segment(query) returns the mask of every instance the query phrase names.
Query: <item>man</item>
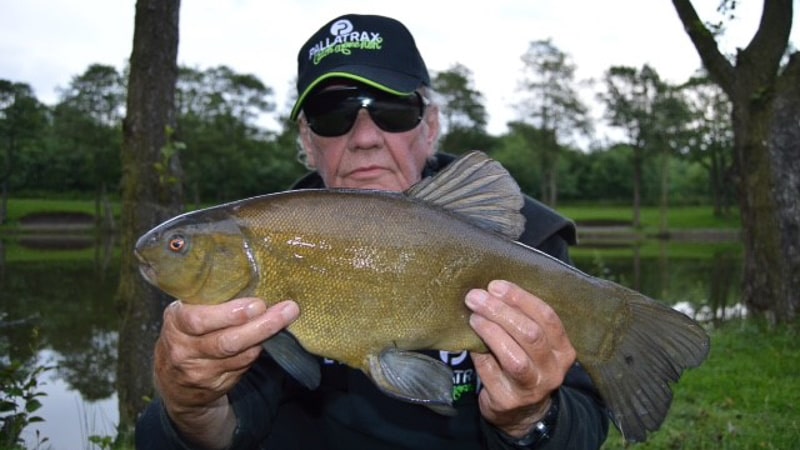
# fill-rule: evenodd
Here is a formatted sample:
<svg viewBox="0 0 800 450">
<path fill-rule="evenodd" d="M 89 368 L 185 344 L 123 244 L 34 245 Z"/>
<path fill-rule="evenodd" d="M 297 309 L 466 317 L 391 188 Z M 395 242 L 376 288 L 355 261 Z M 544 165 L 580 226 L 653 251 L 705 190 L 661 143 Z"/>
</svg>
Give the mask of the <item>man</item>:
<svg viewBox="0 0 800 450">
<path fill-rule="evenodd" d="M 606 436 L 608 425 L 605 410 L 585 372 L 575 363 L 575 352 L 556 313 L 542 300 L 510 283 L 497 279 L 484 288 L 471 290 L 463 300 L 472 313 L 470 324 L 491 351 L 484 354 L 433 354 L 453 366 L 456 416 L 447 416 L 384 396 L 361 372 L 333 361 L 321 360 L 323 377 L 320 388 L 309 392 L 279 368 L 271 358 L 261 352 L 261 344 L 298 318 L 298 306 L 289 299 L 267 309 L 261 299 L 245 298 L 214 306 L 193 306 L 175 302 L 165 311 L 163 328 L 155 350 L 155 381 L 160 397 L 147 410 L 137 426 L 137 448 L 261 448 L 290 449 L 321 448 L 375 449 L 413 448 L 428 449 L 527 448 L 599 448 Z M 402 191 L 451 162 L 452 158 L 434 153 L 439 131 L 438 107 L 430 98 L 430 77 L 411 34 L 401 23 L 383 16 L 344 15 L 326 24 L 301 48 L 298 58 L 298 99 L 290 116 L 299 123 L 302 156 L 313 171 L 294 188 L 325 187 Z M 520 240 L 568 262 L 567 245 L 575 241 L 574 225 L 528 197 L 523 212 L 529 221 Z"/>
</svg>

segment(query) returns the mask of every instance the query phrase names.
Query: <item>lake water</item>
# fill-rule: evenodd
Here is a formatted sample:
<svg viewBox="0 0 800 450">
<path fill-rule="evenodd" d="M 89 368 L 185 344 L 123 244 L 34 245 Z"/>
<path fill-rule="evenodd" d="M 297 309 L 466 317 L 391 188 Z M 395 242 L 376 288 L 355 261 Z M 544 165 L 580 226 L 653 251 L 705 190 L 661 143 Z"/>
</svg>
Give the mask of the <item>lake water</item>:
<svg viewBox="0 0 800 450">
<path fill-rule="evenodd" d="M 0 364 L 7 365 L 11 359 L 53 366 L 40 379 L 40 390 L 48 395 L 41 398 L 43 406 L 37 413 L 45 422 L 29 425 L 24 434 L 29 448 L 36 448 L 36 432 L 50 440 L 40 447 L 67 450 L 96 448 L 87 441 L 90 435 L 115 436 L 118 416 L 115 388 L 118 315 L 114 299 L 118 277 L 118 261 L 107 250 L 107 243 L 100 245 L 81 237 L 67 240 L 59 239 L 2 240 L 0 251 Z M 741 254 L 737 243 L 681 243 L 669 241 L 639 244 L 609 243 L 583 245 L 572 252 L 575 263 L 582 270 L 633 288 L 706 320 L 721 320 L 725 310 L 728 315 L 742 314 L 738 306 L 741 265 Z M 30 350 L 31 333 L 34 328 L 39 331 L 41 346 L 35 353 Z"/>
</svg>

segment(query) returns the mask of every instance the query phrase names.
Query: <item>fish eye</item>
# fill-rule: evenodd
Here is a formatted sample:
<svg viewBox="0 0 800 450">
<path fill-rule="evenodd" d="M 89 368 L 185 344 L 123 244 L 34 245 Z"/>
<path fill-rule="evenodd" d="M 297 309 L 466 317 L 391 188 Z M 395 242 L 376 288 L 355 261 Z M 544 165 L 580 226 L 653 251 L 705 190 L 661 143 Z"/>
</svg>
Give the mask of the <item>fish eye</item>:
<svg viewBox="0 0 800 450">
<path fill-rule="evenodd" d="M 176 253 L 180 253 L 184 252 L 187 246 L 187 242 L 183 236 L 179 234 L 171 236 L 168 242 L 168 246 L 169 250 Z"/>
</svg>

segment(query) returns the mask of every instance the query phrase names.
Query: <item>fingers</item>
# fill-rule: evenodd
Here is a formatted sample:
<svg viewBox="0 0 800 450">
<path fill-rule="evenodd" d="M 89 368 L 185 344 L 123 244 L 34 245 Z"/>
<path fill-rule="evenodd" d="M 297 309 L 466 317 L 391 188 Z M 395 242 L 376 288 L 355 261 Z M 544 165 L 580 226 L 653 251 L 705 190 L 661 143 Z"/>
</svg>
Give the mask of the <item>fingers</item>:
<svg viewBox="0 0 800 450">
<path fill-rule="evenodd" d="M 189 305 L 178 301 L 174 302 L 165 311 L 165 315 L 175 314 L 175 324 L 184 333 L 192 335 L 201 335 L 221 329 L 244 324 L 252 319 L 265 313 L 267 309 L 265 302 L 257 298 L 241 298 L 217 305 Z M 298 311 L 295 302 L 281 302 L 270 308 L 272 314 L 271 319 L 276 321 L 276 325 L 283 328 L 296 318 Z"/>
<path fill-rule="evenodd" d="M 173 302 L 165 311 L 165 322 L 167 315 L 174 314 L 175 326 L 186 334 L 197 336 L 228 327 L 244 324 L 249 320 L 261 314 L 266 310 L 265 302 L 252 298 L 241 298 L 217 305 L 193 305 L 185 304 L 180 301 Z"/>
<path fill-rule="evenodd" d="M 261 343 L 287 326 L 298 317 L 299 311 L 297 304 L 291 301 L 281 302 L 267 309 L 263 300 L 252 298 L 242 298 L 218 305 L 191 305 L 175 302 L 165 310 L 163 327 L 155 348 L 155 369 L 156 383 L 166 402 L 177 408 L 199 406 L 215 401 L 227 393 L 261 353 Z"/>
<path fill-rule="evenodd" d="M 572 348 L 560 319 L 552 308 L 536 296 L 507 281 L 495 280 L 490 283 L 487 290 L 475 289 L 467 293 L 466 304 L 474 313 L 470 320 L 471 325 L 497 355 L 508 355 L 508 362 L 514 365 L 526 356 L 534 360 L 539 356 L 555 349 L 568 350 Z M 508 368 L 515 372 L 526 367 L 512 367 Z M 508 342 L 508 337 L 512 338 L 514 342 Z"/>
<path fill-rule="evenodd" d="M 486 289 L 473 289 L 466 295 L 465 303 L 474 312 L 470 317 L 470 325 L 487 345 L 490 353 L 473 353 L 472 358 L 484 387 L 479 396 L 479 404 L 484 417 L 510 434 L 525 433 L 546 409 L 551 395 L 561 384 L 575 357 L 575 351 L 558 316 L 552 308 L 536 296 L 511 283 L 504 281 L 492 281 Z"/>
<path fill-rule="evenodd" d="M 175 302 L 166 309 L 164 317 L 164 332 L 174 332 L 178 338 L 188 342 L 193 337 L 198 338 L 190 348 L 202 356 L 219 359 L 232 356 L 258 345 L 284 328 L 297 318 L 299 311 L 296 303 L 290 301 L 278 303 L 268 309 L 262 300 L 254 298 L 241 298 L 223 304 L 210 306 L 204 305 L 191 305 Z"/>
<path fill-rule="evenodd" d="M 517 339 L 498 324 L 480 315 L 475 314 L 470 317 L 470 324 L 476 332 L 484 341 L 491 352 L 491 359 L 485 362 L 491 364 L 504 372 L 501 376 L 510 376 L 516 378 L 522 378 L 533 369 L 533 361 L 530 350 L 520 344 Z"/>
</svg>

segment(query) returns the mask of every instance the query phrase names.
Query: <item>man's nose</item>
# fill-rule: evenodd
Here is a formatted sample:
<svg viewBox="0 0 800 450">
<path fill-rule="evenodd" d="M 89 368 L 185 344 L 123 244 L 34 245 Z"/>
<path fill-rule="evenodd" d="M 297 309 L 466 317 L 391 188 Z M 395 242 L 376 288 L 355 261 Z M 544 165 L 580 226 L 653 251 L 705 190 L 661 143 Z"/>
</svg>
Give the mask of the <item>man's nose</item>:
<svg viewBox="0 0 800 450">
<path fill-rule="evenodd" d="M 357 138 L 373 138 L 380 135 L 381 131 L 377 124 L 373 121 L 366 108 L 361 108 L 358 113 L 354 124 L 351 131 L 352 135 Z"/>
</svg>

